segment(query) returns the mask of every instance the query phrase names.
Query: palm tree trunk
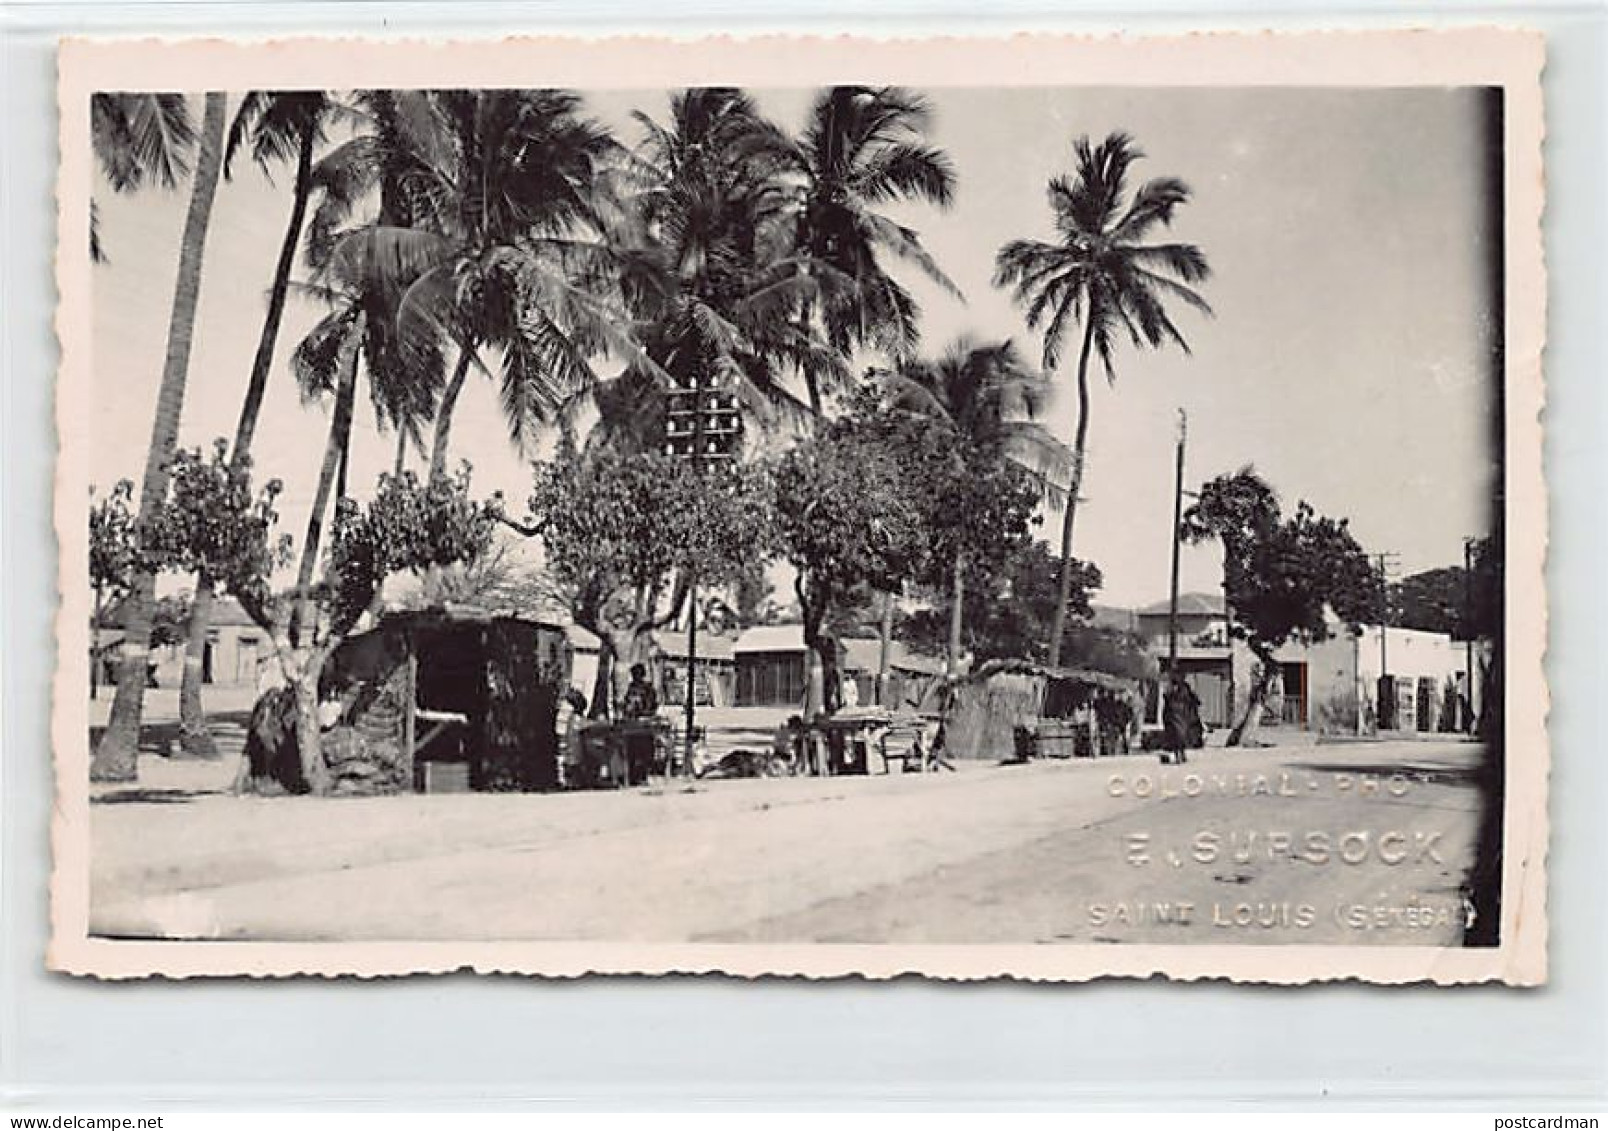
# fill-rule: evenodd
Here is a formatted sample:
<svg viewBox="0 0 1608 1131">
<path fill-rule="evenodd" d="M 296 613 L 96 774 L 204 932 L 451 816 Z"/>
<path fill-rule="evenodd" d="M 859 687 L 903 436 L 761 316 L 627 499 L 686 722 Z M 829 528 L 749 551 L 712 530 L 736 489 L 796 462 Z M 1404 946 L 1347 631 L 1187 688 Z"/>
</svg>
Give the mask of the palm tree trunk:
<svg viewBox="0 0 1608 1131">
<path fill-rule="evenodd" d="M 406 467 L 407 447 L 408 436 L 405 428 L 398 424 L 397 429 L 397 441 L 393 469 L 393 477 L 400 479 Z"/>
<path fill-rule="evenodd" d="M 963 605 L 965 594 L 965 567 L 964 558 L 957 554 L 953 567 L 952 580 L 952 592 L 948 647 L 945 666 L 945 676 L 952 678 L 958 674 L 960 653 L 962 644 L 963 616 Z"/>
<path fill-rule="evenodd" d="M 445 476 L 453 413 L 473 357 L 473 349 L 466 347 L 461 349 L 457 365 L 452 377 L 443 392 L 437 411 L 429 475 L 431 483 Z"/>
<path fill-rule="evenodd" d="M 90 702 L 100 695 L 100 630 L 101 616 L 105 615 L 106 601 L 106 588 L 96 581 L 95 588 L 95 618 L 90 636 Z M 1468 683 L 1473 688 L 1473 676 Z"/>
<path fill-rule="evenodd" d="M 348 441 L 355 397 L 359 348 L 354 344 L 339 385 L 298 571 L 296 610 L 291 627 L 292 643 L 300 654 L 300 665 L 292 681 L 297 710 L 298 751 L 304 777 L 312 794 L 324 794 L 329 788 L 329 776 L 321 751 L 321 730 L 317 714 L 319 683 L 326 647 L 317 640 L 317 603 L 312 593 L 322 534 L 324 513 L 327 509 L 342 449 Z"/>
<path fill-rule="evenodd" d="M 179 735 L 181 751 L 185 756 L 210 759 L 218 756 L 218 751 L 207 728 L 201 698 L 205 653 L 214 595 L 214 584 L 210 575 L 203 572 L 198 579 L 188 620 L 186 653 L 180 691 L 179 707 L 180 717 Z"/>
<path fill-rule="evenodd" d="M 311 174 L 316 132 L 310 123 L 301 136 L 291 208 L 268 298 L 268 303 L 231 450 L 231 468 L 237 471 L 247 465 L 272 363 L 292 271 L 311 192 Z M 205 726 L 201 694 L 201 676 L 215 583 L 204 573 L 197 578 L 192 604 L 180 698 L 180 736 L 185 753 L 201 757 L 212 757 L 217 753 Z"/>
<path fill-rule="evenodd" d="M 342 451 L 349 438 L 355 395 L 359 349 L 354 345 L 337 391 L 328 438 L 306 531 L 297 579 L 299 644 L 309 646 L 316 624 L 316 607 L 311 595 L 321 544 L 324 520 Z"/>
<path fill-rule="evenodd" d="M 819 385 L 819 376 L 812 364 L 806 361 L 801 366 L 802 374 L 805 383 L 808 401 L 812 417 L 818 422 L 822 414 L 822 400 Z M 807 300 L 802 306 L 797 321 L 797 331 L 800 336 L 801 343 L 808 340 L 812 306 Z"/>
<path fill-rule="evenodd" d="M 336 478 L 334 488 L 334 497 L 338 507 L 339 501 L 348 497 L 348 478 L 350 455 L 350 438 L 352 414 L 348 414 L 345 433 L 342 438 Z"/>
<path fill-rule="evenodd" d="M 141 491 L 141 513 L 152 514 L 162 504 L 168 486 L 168 465 L 174 451 L 183 404 L 201 282 L 201 274 L 210 217 L 221 169 L 227 97 L 219 91 L 205 95 L 205 108 L 192 190 L 182 239 L 162 377 Z M 155 595 L 155 579 L 149 571 L 141 570 L 131 584 L 117 690 L 107 727 L 93 757 L 90 778 L 100 781 L 134 781 Z"/>
<path fill-rule="evenodd" d="M 231 452 L 231 464 L 237 470 L 250 453 L 273 360 L 292 272 L 311 193 L 311 173 L 316 131 L 310 122 L 302 136 L 298 155 L 291 213 L 282 241 L 268 298 L 267 308 L 238 421 Z"/>
<path fill-rule="evenodd" d="M 1059 598 L 1053 613 L 1051 636 L 1047 650 L 1048 662 L 1053 667 L 1060 664 L 1067 609 L 1071 596 L 1074 560 L 1072 554 L 1075 517 L 1084 469 L 1090 402 L 1088 383 L 1088 367 L 1092 344 L 1095 313 L 1091 307 L 1086 313 L 1085 328 L 1078 366 L 1078 407 L 1069 490 L 1063 520 L 1061 544 L 1061 568 L 1059 582 Z"/>
<path fill-rule="evenodd" d="M 179 723 L 181 746 L 186 754 L 197 757 L 213 757 L 217 753 L 206 728 L 201 691 L 204 657 L 215 593 L 215 584 L 210 576 L 203 571 L 197 578 L 188 620 L 185 655 L 179 701 Z"/>
<path fill-rule="evenodd" d="M 895 614 L 895 594 L 890 591 L 883 594 L 883 604 L 881 613 L 879 657 L 874 700 L 876 706 L 887 706 L 889 673 L 891 664 L 891 651 Z"/>
</svg>

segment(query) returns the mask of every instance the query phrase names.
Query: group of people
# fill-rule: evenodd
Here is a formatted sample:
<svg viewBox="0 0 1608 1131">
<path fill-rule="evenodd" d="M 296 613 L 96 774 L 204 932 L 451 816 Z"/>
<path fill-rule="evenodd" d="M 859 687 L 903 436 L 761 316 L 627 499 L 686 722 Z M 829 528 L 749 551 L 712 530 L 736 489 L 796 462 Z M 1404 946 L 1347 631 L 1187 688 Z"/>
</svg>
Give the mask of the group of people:
<svg viewBox="0 0 1608 1131">
<path fill-rule="evenodd" d="M 560 699 L 555 727 L 559 742 L 558 783 L 561 788 L 595 785 L 601 768 L 611 780 L 631 781 L 643 777 L 654 756 L 654 734 L 646 728 L 621 734 L 619 742 L 604 747 L 618 756 L 609 758 L 606 766 L 590 765 L 584 732 L 594 724 L 588 717 L 586 697 L 578 690 L 571 687 Z M 648 722 L 658 718 L 659 698 L 644 663 L 632 665 L 631 679 L 620 705 L 619 721 Z"/>
</svg>

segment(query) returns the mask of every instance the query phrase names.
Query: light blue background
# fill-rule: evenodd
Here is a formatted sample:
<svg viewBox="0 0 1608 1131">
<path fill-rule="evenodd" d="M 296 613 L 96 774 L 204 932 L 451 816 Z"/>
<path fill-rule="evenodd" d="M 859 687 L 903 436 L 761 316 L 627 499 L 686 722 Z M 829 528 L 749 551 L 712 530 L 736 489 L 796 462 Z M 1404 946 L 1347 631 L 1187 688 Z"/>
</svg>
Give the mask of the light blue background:
<svg viewBox="0 0 1608 1131">
<path fill-rule="evenodd" d="M 974 17 L 976 3 L 879 3 L 877 19 L 847 0 L 658 5 L 640 1 L 430 5 L 391 0 L 369 4 L 5 4 L 0 10 L 4 57 L 0 309 L 5 312 L 0 543 L 4 746 L 0 766 L 0 1109 L 295 1107 L 305 1108 L 704 1107 L 1286 1107 L 1300 1105 L 1505 1109 L 1601 1108 L 1608 1076 L 1607 884 L 1608 755 L 1589 708 L 1603 696 L 1605 427 L 1605 106 L 1608 35 L 1600 4 L 1420 6 L 1363 3 L 1230 12 L 1181 0 L 1139 16 L 1120 3 L 994 4 L 989 19 Z M 48 721 L 55 569 L 50 517 L 53 451 L 54 36 L 67 32 L 267 35 L 291 30 L 489 35 L 511 30 L 1003 32 L 1025 27 L 1088 31 L 1424 24 L 1439 21 L 1526 24 L 1549 33 L 1547 262 L 1551 283 L 1547 472 L 1552 486 L 1552 718 L 1551 985 L 1542 990 L 1315 987 L 1297 990 L 1120 983 L 1083 986 L 743 983 L 721 979 L 613 980 L 572 984 L 461 976 L 372 983 L 311 981 L 100 984 L 44 974 L 51 784 Z"/>
</svg>

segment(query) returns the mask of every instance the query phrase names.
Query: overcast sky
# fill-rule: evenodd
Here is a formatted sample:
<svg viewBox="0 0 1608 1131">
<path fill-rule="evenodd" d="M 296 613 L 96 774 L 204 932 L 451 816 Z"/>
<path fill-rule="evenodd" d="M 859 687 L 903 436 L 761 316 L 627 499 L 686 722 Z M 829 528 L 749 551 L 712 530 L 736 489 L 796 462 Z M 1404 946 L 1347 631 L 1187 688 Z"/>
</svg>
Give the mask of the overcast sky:
<svg viewBox="0 0 1608 1131">
<path fill-rule="evenodd" d="M 1071 139 L 1126 129 L 1147 153 L 1134 176 L 1180 175 L 1196 195 L 1178 214 L 1171 237 L 1201 245 L 1215 272 L 1203 289 L 1217 315 L 1175 314 L 1193 352 L 1122 350 L 1115 385 L 1095 384 L 1088 461 L 1074 552 L 1105 571 L 1104 604 L 1146 604 L 1167 594 L 1175 424 L 1179 407 L 1189 412 L 1188 485 L 1253 462 L 1291 507 L 1302 497 L 1326 514 L 1348 517 L 1365 550 L 1399 552 L 1404 572 L 1461 562 L 1463 536 L 1487 531 L 1491 462 L 1486 430 L 1493 388 L 1484 338 L 1492 321 L 1483 271 L 1486 231 L 1479 100 L 1469 90 L 1081 89 L 934 89 L 932 139 L 951 153 L 959 179 L 953 208 L 900 210 L 965 295 L 962 303 L 918 282 L 926 350 L 936 353 L 957 334 L 1015 341 L 1035 362 L 1042 348 L 1006 295 L 989 286 L 996 249 L 1012 237 L 1052 238 L 1045 181 L 1071 167 Z M 186 193 L 115 197 L 103 186 L 95 193 L 109 262 L 94 268 L 95 484 L 141 474 L 160 375 Z M 180 442 L 192 446 L 232 432 L 260 329 L 266 291 L 289 210 L 288 169 L 273 183 L 242 165 L 217 195 Z M 300 535 L 326 435 L 325 409 L 300 404 L 286 361 L 320 311 L 295 297 L 287 309 L 255 452 L 260 475 L 284 478 L 284 528 Z M 491 381 L 467 388 L 454 423 L 454 455 L 474 460 L 477 487 L 521 502 L 529 492 L 526 458 L 510 447 Z M 663 116 L 665 92 L 587 93 L 590 109 L 633 142 L 632 107 Z M 392 449 L 365 408 L 354 429 L 353 489 L 390 467 Z M 1221 582 L 1216 548 L 1185 550 L 1183 588 L 1212 590 Z M 761 107 L 784 126 L 801 125 L 809 91 L 761 92 Z M 1070 362 L 1050 425 L 1070 440 L 1074 400 Z M 1047 515 L 1042 536 L 1058 539 L 1059 515 Z"/>
</svg>

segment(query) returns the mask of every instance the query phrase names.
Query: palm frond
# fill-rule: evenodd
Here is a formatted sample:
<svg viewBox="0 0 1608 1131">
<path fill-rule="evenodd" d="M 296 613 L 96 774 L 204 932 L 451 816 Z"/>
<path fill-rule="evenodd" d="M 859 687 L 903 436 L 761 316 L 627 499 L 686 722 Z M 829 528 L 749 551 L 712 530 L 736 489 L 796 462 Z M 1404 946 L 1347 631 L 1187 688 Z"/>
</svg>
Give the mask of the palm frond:
<svg viewBox="0 0 1608 1131">
<path fill-rule="evenodd" d="M 198 133 L 185 96 L 177 93 L 98 92 L 91 97 L 91 141 L 96 160 L 115 192 L 133 192 L 152 182 L 165 189 L 174 189 L 189 175 Z"/>
<path fill-rule="evenodd" d="M 1163 269 L 1172 273 L 1185 283 L 1196 283 L 1205 281 L 1211 277 L 1211 270 L 1203 251 L 1194 244 L 1167 244 L 1163 245 L 1141 245 L 1132 248 L 1129 254 L 1134 263 Z"/>
<path fill-rule="evenodd" d="M 363 312 L 357 304 L 346 304 L 328 312 L 297 345 L 291 355 L 291 365 L 304 403 L 310 403 L 334 392 L 340 382 L 340 376 L 346 365 L 350 364 L 352 352 L 358 348 Z"/>
<path fill-rule="evenodd" d="M 869 235 L 873 247 L 886 249 L 902 261 L 915 265 L 930 280 L 954 298 L 963 299 L 960 289 L 943 271 L 922 245 L 917 232 L 870 212 L 861 214 L 860 221 Z"/>
<path fill-rule="evenodd" d="M 868 203 L 879 204 L 903 199 L 923 201 L 947 208 L 953 201 L 956 179 L 953 162 L 946 152 L 936 147 L 907 142 L 890 145 L 874 155 L 854 177 L 855 187 Z"/>
<path fill-rule="evenodd" d="M 1158 224 L 1164 227 L 1170 226 L 1174 211 L 1190 199 L 1191 190 L 1185 182 L 1175 177 L 1162 177 L 1145 182 L 1135 194 L 1126 212 L 1111 232 L 1112 240 L 1131 243 L 1142 239 Z"/>
</svg>

